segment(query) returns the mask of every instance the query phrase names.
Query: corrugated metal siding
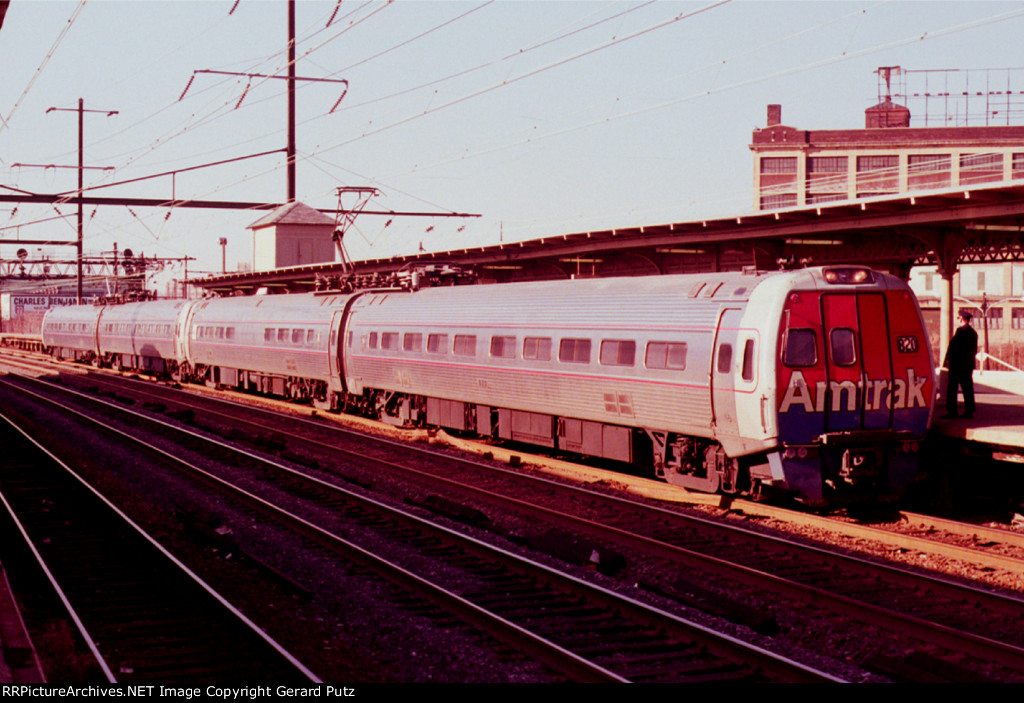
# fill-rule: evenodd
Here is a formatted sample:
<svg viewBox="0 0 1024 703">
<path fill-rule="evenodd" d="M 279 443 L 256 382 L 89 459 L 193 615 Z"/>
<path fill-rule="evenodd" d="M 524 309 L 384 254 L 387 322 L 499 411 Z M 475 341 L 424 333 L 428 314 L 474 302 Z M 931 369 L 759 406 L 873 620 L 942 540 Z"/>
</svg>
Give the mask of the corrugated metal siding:
<svg viewBox="0 0 1024 703">
<path fill-rule="evenodd" d="M 711 436 L 708 378 L 715 324 L 723 303 L 741 307 L 762 278 L 736 273 L 711 278 L 722 284 L 714 298 L 687 297 L 697 280 L 707 281 L 709 276 L 669 276 L 640 279 L 610 279 L 434 289 L 357 301 L 350 326 L 355 338 L 348 365 L 350 386 L 393 390 L 622 425 L 677 429 L 701 436 Z M 450 346 L 455 334 L 477 334 L 477 356 L 470 357 L 365 348 L 369 332 L 422 332 L 424 343 L 430 333 L 448 333 Z M 645 369 L 644 356 L 648 341 L 685 341 L 688 345 L 685 371 Z M 600 340 L 630 339 L 637 343 L 634 366 L 600 365 Z M 590 364 L 558 362 L 559 340 L 563 338 L 591 339 Z M 522 360 L 522 344 L 525 336 L 552 338 L 551 361 Z M 516 359 L 492 358 L 489 353 L 492 334 L 516 336 Z"/>
<path fill-rule="evenodd" d="M 169 300 L 105 306 L 99 322 L 99 335 L 100 347 L 104 352 L 130 355 L 141 354 L 166 358 L 174 358 L 174 328 L 178 313 L 184 305 L 184 301 Z M 141 333 L 136 329 L 140 325 L 159 325 L 166 326 L 166 330 L 155 333 Z M 124 331 L 106 332 L 104 327 L 108 324 L 127 326 Z"/>
<path fill-rule="evenodd" d="M 89 305 L 78 305 L 57 307 L 51 309 L 46 313 L 42 329 L 43 345 L 68 349 L 97 351 L 96 346 L 96 323 L 102 307 Z M 70 324 L 80 323 L 87 326 L 88 331 L 80 333 L 57 330 L 55 326 L 63 323 Z"/>
<path fill-rule="evenodd" d="M 330 337 L 330 323 L 334 312 L 342 307 L 350 296 L 281 295 L 214 299 L 199 305 L 189 327 L 192 363 L 256 371 L 268 374 L 299 377 L 327 381 L 330 374 L 328 348 Z M 276 341 L 276 329 L 312 331 L 319 334 L 319 341 L 314 345 L 299 343 Z M 197 338 L 194 331 L 199 327 L 234 327 L 234 340 Z M 275 342 L 265 342 L 264 329 L 275 329 Z"/>
</svg>

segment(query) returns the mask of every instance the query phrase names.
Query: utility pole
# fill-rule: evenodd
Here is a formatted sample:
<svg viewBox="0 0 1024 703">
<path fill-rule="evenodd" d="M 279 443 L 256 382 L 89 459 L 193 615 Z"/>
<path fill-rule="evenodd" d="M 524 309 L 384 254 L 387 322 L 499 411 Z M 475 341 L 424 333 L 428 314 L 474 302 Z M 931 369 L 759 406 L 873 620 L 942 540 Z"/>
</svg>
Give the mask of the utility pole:
<svg viewBox="0 0 1024 703">
<path fill-rule="evenodd" d="M 349 82 L 345 79 L 296 77 L 296 0 L 288 0 L 288 19 L 287 70 L 285 75 L 271 75 L 255 73 L 225 71 L 206 69 L 194 71 L 179 99 L 184 98 L 197 74 L 231 75 L 252 78 L 277 79 L 287 81 L 287 142 L 285 150 L 286 156 L 286 184 L 287 202 L 293 202 L 297 199 L 296 170 L 297 159 L 296 136 L 296 81 L 302 81 L 343 84 L 344 90 L 331 109 L 329 114 L 335 111 L 347 93 Z M 236 109 L 240 106 L 248 90 L 248 85 L 237 103 Z"/>
<path fill-rule="evenodd" d="M 288 140 L 286 156 L 287 162 L 287 202 L 294 202 L 297 198 L 296 173 L 296 106 L 295 102 L 296 64 L 296 13 L 295 0 L 289 0 L 288 6 Z"/>
<path fill-rule="evenodd" d="M 226 274 L 226 251 L 227 239 L 228 238 L 224 237 L 219 238 L 219 243 L 222 249 L 222 274 Z"/>
<path fill-rule="evenodd" d="M 84 112 L 107 114 L 108 117 L 118 114 L 118 111 L 94 110 L 84 110 L 84 99 L 79 98 L 77 109 L 50 107 L 45 113 L 60 111 L 78 111 L 78 184 L 76 200 L 77 204 L 77 289 L 76 302 L 79 306 L 82 302 L 83 290 L 83 235 L 84 229 L 83 206 L 84 178 Z"/>
</svg>

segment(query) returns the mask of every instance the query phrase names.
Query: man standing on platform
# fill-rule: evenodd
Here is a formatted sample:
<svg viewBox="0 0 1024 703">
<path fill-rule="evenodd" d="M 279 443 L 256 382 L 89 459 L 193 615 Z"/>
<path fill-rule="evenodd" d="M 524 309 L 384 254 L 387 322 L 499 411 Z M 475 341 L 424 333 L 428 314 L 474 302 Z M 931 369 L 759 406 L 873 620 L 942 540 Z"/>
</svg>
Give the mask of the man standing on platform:
<svg viewBox="0 0 1024 703">
<path fill-rule="evenodd" d="M 957 399 L 958 389 L 962 389 L 964 397 L 964 418 L 972 418 L 975 408 L 973 382 L 972 378 L 977 350 L 978 335 L 971 326 L 972 313 L 962 309 L 959 313 L 960 324 L 950 342 L 945 356 L 944 365 L 948 370 L 948 378 L 946 392 L 946 402 L 947 412 L 944 418 L 958 418 Z"/>
</svg>

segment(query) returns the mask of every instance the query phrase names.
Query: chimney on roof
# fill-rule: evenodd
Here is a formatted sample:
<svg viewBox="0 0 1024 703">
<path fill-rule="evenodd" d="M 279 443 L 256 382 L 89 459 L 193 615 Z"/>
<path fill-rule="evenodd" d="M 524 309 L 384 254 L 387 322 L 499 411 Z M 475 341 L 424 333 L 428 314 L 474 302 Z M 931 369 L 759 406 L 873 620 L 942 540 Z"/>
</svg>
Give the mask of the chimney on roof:
<svg viewBox="0 0 1024 703">
<path fill-rule="evenodd" d="M 781 125 L 781 114 L 782 106 L 779 104 L 769 104 L 767 107 L 767 127 Z"/>
<path fill-rule="evenodd" d="M 865 110 L 865 127 L 869 129 L 890 128 L 909 128 L 911 116 L 909 109 L 886 98 L 883 102 Z"/>
</svg>

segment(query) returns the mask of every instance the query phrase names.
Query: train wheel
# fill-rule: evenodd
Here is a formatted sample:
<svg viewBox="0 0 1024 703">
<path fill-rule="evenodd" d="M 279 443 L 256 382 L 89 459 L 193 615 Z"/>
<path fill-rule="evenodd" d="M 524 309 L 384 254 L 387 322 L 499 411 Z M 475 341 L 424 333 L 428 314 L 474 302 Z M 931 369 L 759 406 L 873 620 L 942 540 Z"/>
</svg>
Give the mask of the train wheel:
<svg viewBox="0 0 1024 703">
<path fill-rule="evenodd" d="M 188 383 L 190 376 L 190 370 L 188 364 L 173 364 L 170 370 L 170 376 L 173 381 L 177 383 Z"/>
<path fill-rule="evenodd" d="M 319 397 L 319 394 L 314 393 L 311 399 L 313 407 L 319 411 L 330 412 L 334 411 L 336 406 L 335 401 L 336 396 L 333 392 L 327 391 L 324 397 Z"/>
<path fill-rule="evenodd" d="M 709 476 L 701 477 L 688 473 L 678 473 L 668 469 L 665 473 L 665 479 L 670 484 L 680 486 L 689 490 L 693 490 L 708 493 L 714 493 L 718 492 L 720 485 L 719 477 L 717 473 L 713 473 Z"/>
</svg>

